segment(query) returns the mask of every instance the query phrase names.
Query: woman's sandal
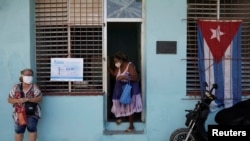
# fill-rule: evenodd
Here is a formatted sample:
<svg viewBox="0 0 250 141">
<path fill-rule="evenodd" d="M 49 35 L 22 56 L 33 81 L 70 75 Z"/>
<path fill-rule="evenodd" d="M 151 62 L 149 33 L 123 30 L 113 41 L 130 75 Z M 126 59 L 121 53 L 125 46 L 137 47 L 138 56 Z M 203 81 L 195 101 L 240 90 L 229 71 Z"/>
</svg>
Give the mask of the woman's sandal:
<svg viewBox="0 0 250 141">
<path fill-rule="evenodd" d="M 129 128 L 124 131 L 128 133 L 135 131 L 134 130 L 136 129 L 132 128 Z"/>
<path fill-rule="evenodd" d="M 117 125 L 120 125 L 122 121 L 122 119 L 117 119 L 116 122 Z"/>
</svg>

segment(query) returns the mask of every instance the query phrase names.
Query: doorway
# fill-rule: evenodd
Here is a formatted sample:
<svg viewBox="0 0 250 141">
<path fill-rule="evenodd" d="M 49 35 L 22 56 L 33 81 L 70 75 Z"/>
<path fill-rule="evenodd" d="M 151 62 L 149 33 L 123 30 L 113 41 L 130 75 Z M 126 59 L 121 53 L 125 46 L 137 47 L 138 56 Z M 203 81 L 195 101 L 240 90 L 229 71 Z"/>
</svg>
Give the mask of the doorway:
<svg viewBox="0 0 250 141">
<path fill-rule="evenodd" d="M 125 53 L 128 57 L 131 62 L 133 62 L 137 70 L 140 81 L 141 83 L 141 23 L 137 22 L 110 22 L 108 23 L 107 24 L 107 54 L 110 64 L 111 67 L 114 67 L 113 60 L 112 56 L 118 51 L 121 51 Z M 115 117 L 111 111 L 112 103 L 112 97 L 115 80 L 116 79 L 109 74 L 108 75 L 108 81 L 107 85 L 108 89 L 107 102 L 107 120 L 110 121 L 115 121 Z M 134 117 L 135 122 L 136 121 L 142 121 L 141 113 L 136 113 Z"/>
</svg>

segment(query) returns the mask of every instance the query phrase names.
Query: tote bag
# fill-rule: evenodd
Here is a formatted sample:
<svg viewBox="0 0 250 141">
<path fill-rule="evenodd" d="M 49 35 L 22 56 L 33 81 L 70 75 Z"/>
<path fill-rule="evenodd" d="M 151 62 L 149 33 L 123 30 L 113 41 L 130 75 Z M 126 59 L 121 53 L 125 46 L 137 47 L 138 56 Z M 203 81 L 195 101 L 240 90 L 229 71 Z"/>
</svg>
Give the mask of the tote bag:
<svg viewBox="0 0 250 141">
<path fill-rule="evenodd" d="M 129 104 L 131 101 L 131 91 L 132 87 L 129 82 L 126 84 L 125 85 L 123 88 L 123 89 L 120 99 L 119 98 L 120 103 L 125 104 Z"/>
</svg>

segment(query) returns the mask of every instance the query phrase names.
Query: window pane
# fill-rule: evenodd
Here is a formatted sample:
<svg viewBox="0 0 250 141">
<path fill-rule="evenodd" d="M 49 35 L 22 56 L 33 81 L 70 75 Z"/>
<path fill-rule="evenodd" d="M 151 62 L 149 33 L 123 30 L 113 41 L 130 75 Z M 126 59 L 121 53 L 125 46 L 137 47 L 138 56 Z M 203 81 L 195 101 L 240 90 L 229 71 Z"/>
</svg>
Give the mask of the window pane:
<svg viewBox="0 0 250 141">
<path fill-rule="evenodd" d="M 142 1 L 140 0 L 107 0 L 107 17 L 110 18 L 141 18 L 142 16 Z"/>
<path fill-rule="evenodd" d="M 79 25 L 101 25 L 102 23 L 102 0 L 71 0 L 70 3 L 70 20 L 71 24 L 77 25 L 81 24 Z"/>
</svg>

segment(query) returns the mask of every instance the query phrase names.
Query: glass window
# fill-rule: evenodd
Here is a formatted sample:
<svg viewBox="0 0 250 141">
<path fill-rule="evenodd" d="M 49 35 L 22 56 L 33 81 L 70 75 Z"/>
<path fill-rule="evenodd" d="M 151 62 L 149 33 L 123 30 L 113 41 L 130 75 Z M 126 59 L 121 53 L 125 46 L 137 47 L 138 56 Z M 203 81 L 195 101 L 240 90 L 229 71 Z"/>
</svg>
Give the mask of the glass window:
<svg viewBox="0 0 250 141">
<path fill-rule="evenodd" d="M 142 1 L 140 0 L 107 0 L 107 18 L 141 18 L 142 16 Z"/>
</svg>

